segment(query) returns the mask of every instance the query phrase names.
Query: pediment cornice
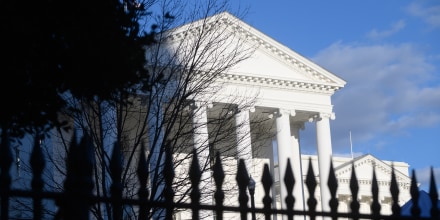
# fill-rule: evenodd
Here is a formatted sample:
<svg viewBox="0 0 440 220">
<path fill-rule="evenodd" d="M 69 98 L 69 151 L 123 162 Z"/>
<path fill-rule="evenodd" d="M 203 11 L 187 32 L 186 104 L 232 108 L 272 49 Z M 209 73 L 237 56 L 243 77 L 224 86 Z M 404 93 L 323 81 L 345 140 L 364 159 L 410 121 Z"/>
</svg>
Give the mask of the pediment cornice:
<svg viewBox="0 0 440 220">
<path fill-rule="evenodd" d="M 369 154 L 356 158 L 352 161 L 343 164 L 335 168 L 335 173 L 336 177 L 340 176 L 348 172 L 351 172 L 354 164 L 354 168 L 362 166 L 373 166 L 375 167 L 375 171 L 376 173 L 380 172 L 391 177 L 392 169 L 392 167 L 384 162 L 380 160 Z M 410 177 L 407 176 L 399 171 L 395 169 L 394 171 L 397 182 L 401 183 L 405 183 L 410 181 Z"/>
<path fill-rule="evenodd" d="M 315 92 L 332 94 L 341 88 L 340 86 L 332 84 L 327 84 L 310 81 L 296 81 L 284 79 L 271 78 L 267 77 L 255 76 L 239 74 L 225 73 L 221 73 L 220 79 L 225 82 L 237 84 L 241 84 L 253 86 L 264 87 L 268 87 L 280 89 L 298 90 L 303 91 Z"/>
<path fill-rule="evenodd" d="M 201 21 L 197 21 L 169 31 L 168 38 L 173 41 L 184 40 L 189 34 L 198 32 L 201 27 L 208 28 L 214 28 L 220 25 L 226 25 L 228 30 L 244 38 L 258 49 L 270 54 L 277 59 L 288 65 L 294 66 L 296 70 L 307 77 L 310 81 L 301 81 L 254 76 L 231 73 L 225 73 L 221 79 L 237 83 L 255 84 L 273 87 L 296 89 L 310 91 L 317 91 L 327 93 L 332 93 L 344 86 L 346 82 L 340 78 L 295 52 L 289 48 L 281 44 L 227 12 L 223 12 Z"/>
</svg>

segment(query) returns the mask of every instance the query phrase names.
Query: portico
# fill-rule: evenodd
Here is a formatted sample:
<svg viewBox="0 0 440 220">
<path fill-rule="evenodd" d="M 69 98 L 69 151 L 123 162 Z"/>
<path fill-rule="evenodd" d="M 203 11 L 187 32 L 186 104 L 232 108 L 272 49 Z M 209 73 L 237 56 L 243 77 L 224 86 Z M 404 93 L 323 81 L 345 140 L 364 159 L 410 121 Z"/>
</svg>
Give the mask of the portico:
<svg viewBox="0 0 440 220">
<path fill-rule="evenodd" d="M 319 169 L 314 171 L 319 174 L 320 181 L 321 197 L 322 201 L 328 201 L 330 198 L 330 194 L 326 187 L 332 154 L 330 121 L 334 119 L 334 114 L 300 110 L 290 110 L 283 108 L 270 108 L 263 106 L 257 106 L 250 108 L 245 108 L 235 114 L 235 118 L 237 146 L 237 158 L 244 159 L 249 172 L 256 180 L 260 180 L 261 170 L 253 168 L 257 165 L 254 159 L 258 159 L 265 158 L 270 160 L 272 165 L 272 173 L 280 177 L 280 188 L 281 208 L 286 209 L 284 199 L 288 193 L 283 181 L 285 174 L 288 161 L 289 161 L 294 174 L 295 184 L 293 192 L 295 197 L 295 210 L 303 210 L 305 202 L 303 196 L 305 189 L 301 183 L 303 182 L 302 171 L 302 166 L 307 166 L 307 164 L 301 164 L 300 139 L 300 131 L 304 128 L 304 124 L 308 122 L 316 123 L 316 137 Z M 273 139 L 265 141 L 266 145 L 255 144 L 252 123 L 254 117 L 266 117 L 269 119 L 264 123 L 257 124 L 264 127 L 259 130 L 266 130 Z M 204 125 L 193 135 L 200 141 L 202 138 L 204 143 L 208 143 L 208 130 Z M 206 123 L 210 108 L 201 105 L 200 110 L 205 113 L 198 113 L 197 123 L 203 121 Z M 209 154 L 207 146 L 204 151 L 199 157 L 205 157 Z M 328 202 L 323 202 L 321 208 L 325 210 L 329 209 Z M 277 154 L 275 155 L 271 152 L 274 141 L 276 148 Z M 215 108 L 216 105 L 222 105 L 215 102 L 211 108 Z M 273 169 L 275 164 L 277 164 L 278 169 Z M 256 201 L 262 201 L 259 197 Z M 200 129 L 205 129 L 200 133 Z M 273 173 L 277 170 L 278 173 Z"/>
<path fill-rule="evenodd" d="M 281 44 L 228 13 L 224 12 L 215 16 L 216 25 L 222 25 L 221 21 L 228 25 L 227 31 L 243 37 L 245 44 L 254 49 L 250 58 L 238 63 L 234 68 L 221 73 L 212 86 L 214 89 L 201 96 L 192 97 L 196 104 L 194 125 L 208 123 L 209 112 L 214 110 L 216 106 L 231 105 L 237 106 L 238 112 L 233 111 L 237 144 L 237 158 L 244 159 L 249 170 L 256 165 L 255 159 L 262 158 L 270 158 L 273 171 L 274 164 L 278 164 L 278 175 L 280 179 L 280 189 L 281 207 L 286 209 L 284 199 L 287 194 L 283 179 L 288 161 L 292 167 L 295 179 L 294 194 L 296 199 L 294 209 L 299 210 L 303 209 L 303 194 L 301 170 L 300 137 L 300 131 L 306 122 L 316 123 L 316 138 L 319 166 L 318 170 L 321 187 L 322 210 L 329 210 L 328 203 L 330 195 L 326 187 L 332 154 L 331 133 L 331 120 L 335 119 L 331 97 L 335 92 L 344 87 L 346 82 L 342 79 L 285 46 Z M 252 120 L 256 117 L 264 117 L 269 120 L 265 123 L 267 127 L 259 125 L 259 129 L 266 129 L 273 139 L 265 141 L 263 145 L 266 149 L 257 153 L 255 135 Z M 198 142 L 208 144 L 208 129 L 202 126 L 195 126 L 194 140 Z M 272 143 L 276 143 L 278 155 L 272 155 Z M 205 151 L 202 156 L 206 157 L 209 152 Z M 185 36 L 177 34 L 174 40 L 179 36 Z M 261 174 L 261 169 L 256 171 Z M 224 48 L 225 52 L 230 49 Z"/>
</svg>

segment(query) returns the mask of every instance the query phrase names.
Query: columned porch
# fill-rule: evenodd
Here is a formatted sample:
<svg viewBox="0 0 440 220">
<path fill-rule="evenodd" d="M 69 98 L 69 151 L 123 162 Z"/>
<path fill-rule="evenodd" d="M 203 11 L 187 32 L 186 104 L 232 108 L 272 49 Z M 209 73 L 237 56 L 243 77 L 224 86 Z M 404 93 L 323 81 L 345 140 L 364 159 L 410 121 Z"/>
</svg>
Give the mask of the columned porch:
<svg viewBox="0 0 440 220">
<path fill-rule="evenodd" d="M 302 166 L 308 166 L 301 164 L 300 137 L 301 130 L 305 129 L 306 123 L 316 123 L 316 139 L 319 164 L 319 169 L 314 172 L 319 173 L 322 184 L 326 184 L 330 167 L 331 153 L 332 155 L 331 142 L 330 120 L 334 118 L 334 114 L 330 112 L 328 113 L 262 106 L 256 106 L 246 107 L 235 105 L 237 108 L 231 108 L 231 103 L 225 103 L 215 102 L 208 105 L 196 100 L 194 111 L 197 118 L 194 123 L 204 122 L 208 126 L 196 126 L 193 128 L 200 127 L 195 131 L 194 140 L 199 140 L 203 139 L 203 144 L 209 144 L 209 134 L 210 130 L 209 119 L 219 116 L 217 113 L 223 109 L 234 109 L 228 114 L 234 114 L 230 122 L 235 130 L 235 136 L 236 150 L 230 156 L 240 159 L 244 159 L 249 173 L 257 183 L 256 194 L 257 207 L 262 207 L 262 197 L 264 193 L 261 183 L 262 162 L 269 162 L 274 179 L 281 177 L 279 187 L 273 192 L 274 198 L 277 194 L 280 199 L 279 203 L 284 210 L 286 206 L 284 199 L 288 192 L 283 183 L 288 160 L 293 170 L 295 182 L 294 191 L 295 201 L 294 209 L 297 210 L 305 209 L 304 205 L 306 204 L 303 197 L 305 188 L 303 187 Z M 325 202 L 320 204 L 327 204 L 330 197 L 330 193 L 326 191 L 322 191 L 321 197 Z M 205 160 L 209 152 L 204 150 L 205 153 L 201 154 L 200 159 Z M 226 142 L 224 147 L 217 144 L 216 149 L 229 147 Z M 321 189 L 327 189 L 327 187 L 320 186 Z M 196 148 L 201 143 L 195 143 Z M 323 206 L 322 209 L 326 209 L 329 207 Z M 200 131 L 202 128 L 207 130 Z M 211 153 L 215 151 L 211 149 Z"/>
</svg>

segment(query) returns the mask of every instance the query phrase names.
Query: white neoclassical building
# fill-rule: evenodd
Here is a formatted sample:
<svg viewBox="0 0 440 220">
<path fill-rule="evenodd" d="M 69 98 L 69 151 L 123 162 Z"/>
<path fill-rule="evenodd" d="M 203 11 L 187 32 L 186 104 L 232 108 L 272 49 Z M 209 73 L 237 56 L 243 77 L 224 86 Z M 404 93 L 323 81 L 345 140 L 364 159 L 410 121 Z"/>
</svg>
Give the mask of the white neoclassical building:
<svg viewBox="0 0 440 220">
<path fill-rule="evenodd" d="M 239 63 L 232 69 L 222 73 L 216 84 L 217 91 L 207 99 L 206 96 L 194 96 L 196 112 L 193 121 L 194 125 L 207 124 L 209 117 L 221 103 L 232 102 L 236 99 L 230 96 L 254 100 L 252 105 L 241 108 L 235 117 L 236 128 L 237 140 L 246 140 L 237 142 L 237 157 L 228 161 L 226 155 L 224 162 L 233 174 L 237 167 L 236 158 L 245 159 L 248 170 L 257 183 L 255 196 L 256 206 L 261 208 L 264 192 L 260 181 L 264 164 L 269 164 L 276 183 L 272 193 L 277 202 L 273 204 L 279 208 L 285 208 L 284 198 L 287 194 L 286 187 L 278 180 L 284 176 L 288 159 L 292 165 L 295 181 L 304 182 L 308 167 L 308 160 L 311 159 L 318 184 L 316 195 L 318 199 L 318 210 L 329 210 L 330 193 L 327 184 L 331 160 L 334 166 L 339 185 L 338 194 L 340 211 L 348 211 L 351 198 L 349 183 L 352 165 L 355 167 L 361 191 L 358 199 L 361 203 L 361 212 L 368 212 L 371 201 L 371 179 L 374 166 L 378 176 L 383 213 L 390 213 L 391 197 L 389 191 L 391 175 L 391 162 L 380 160 L 371 155 L 366 155 L 353 159 L 332 156 L 331 121 L 336 119 L 331 99 L 334 93 L 343 88 L 346 82 L 342 79 L 259 31 L 227 12 L 212 16 L 217 26 L 224 25 L 228 27 L 222 31 L 233 33 L 243 37 L 245 44 L 254 49 L 250 58 Z M 317 155 L 311 156 L 301 155 L 300 148 L 299 134 L 305 123 L 316 123 L 316 143 Z M 393 163 L 399 183 L 401 205 L 409 199 L 409 190 L 408 164 L 401 162 Z M 195 22 L 172 31 L 171 39 L 177 41 L 189 32 L 205 27 L 211 27 L 209 22 Z M 306 201 L 308 197 L 307 189 L 301 185 L 294 186 L 295 210 L 307 210 Z M 256 141 L 255 127 L 252 126 L 252 119 L 257 116 L 270 118 L 263 124 L 258 124 L 259 128 L 267 126 L 266 132 L 273 134 L 266 139 Z M 209 124 L 205 126 L 194 126 L 196 130 L 194 136 L 195 143 L 209 143 Z M 226 195 L 229 204 L 237 204 L 237 194 Z M 179 219 L 186 219 L 192 216 L 184 211 L 175 215 Z M 235 175 L 226 175 L 225 183 L 235 183 Z M 228 219 L 238 218 L 237 213 L 225 214 Z M 176 170 L 177 174 L 188 171 L 183 168 Z M 204 173 L 207 179 L 212 178 L 211 173 Z M 210 154 L 206 151 L 201 157 Z M 209 197 L 206 201 L 213 200 Z"/>
<path fill-rule="evenodd" d="M 203 100 L 204 97 L 194 97 L 195 101 L 214 103 L 223 103 L 231 100 L 231 95 L 240 96 L 240 100 L 248 98 L 255 100 L 250 108 L 241 110 L 236 116 L 236 124 L 246 125 L 237 127 L 237 136 L 243 135 L 249 137 L 238 137 L 237 139 L 249 140 L 238 143 L 237 152 L 242 152 L 250 169 L 259 165 L 256 161 L 260 159 L 266 160 L 273 165 L 275 157 L 279 162 L 279 175 L 283 176 L 288 159 L 290 159 L 296 180 L 301 179 L 301 161 L 299 141 L 299 132 L 306 122 L 316 123 L 316 137 L 318 157 L 318 171 L 321 184 L 326 184 L 332 153 L 330 121 L 335 119 L 331 97 L 335 92 L 344 87 L 345 81 L 287 47 L 281 44 L 230 14 L 226 12 L 214 15 L 213 20 L 229 27 L 224 30 L 233 32 L 246 39 L 244 43 L 255 49 L 250 58 L 239 63 L 231 70 L 223 73 L 219 81 L 219 86 L 215 96 L 209 96 L 209 100 Z M 252 134 L 252 115 L 266 115 L 273 120 L 268 120 L 268 132 L 273 132 L 273 139 L 267 141 L 256 154 Z M 197 124 L 206 123 L 210 108 L 200 105 L 194 123 Z M 325 187 L 322 187 L 321 197 L 324 201 L 330 199 L 330 194 Z M 209 138 L 200 134 L 204 132 L 195 132 L 198 144 L 202 138 Z M 286 188 L 281 184 L 280 194 L 282 198 L 286 195 Z M 302 195 L 301 188 L 295 188 L 295 195 Z M 273 155 L 272 146 L 277 145 L 277 155 Z M 197 22 L 191 24 L 191 29 L 198 29 Z M 188 26 L 183 26 L 182 30 L 189 33 Z M 172 34 L 179 37 L 179 28 Z M 252 155 L 253 159 L 244 155 Z M 203 26 L 210 26 L 203 22 Z M 263 169 L 255 169 L 259 172 Z M 284 207 L 283 201 L 280 207 Z M 324 209 L 329 208 L 325 204 Z"/>
</svg>

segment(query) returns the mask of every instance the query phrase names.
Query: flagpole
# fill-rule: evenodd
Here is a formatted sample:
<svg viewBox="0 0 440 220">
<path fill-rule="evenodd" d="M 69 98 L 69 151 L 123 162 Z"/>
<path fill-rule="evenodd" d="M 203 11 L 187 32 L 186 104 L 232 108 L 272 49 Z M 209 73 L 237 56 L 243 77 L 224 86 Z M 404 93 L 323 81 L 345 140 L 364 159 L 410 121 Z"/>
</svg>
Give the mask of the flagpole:
<svg viewBox="0 0 440 220">
<path fill-rule="evenodd" d="M 351 130 L 349 131 L 350 141 L 350 147 L 351 155 L 352 159 L 354 159 L 353 152 L 352 143 L 352 139 Z"/>
</svg>

